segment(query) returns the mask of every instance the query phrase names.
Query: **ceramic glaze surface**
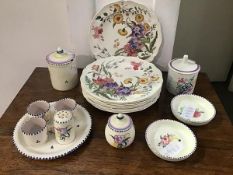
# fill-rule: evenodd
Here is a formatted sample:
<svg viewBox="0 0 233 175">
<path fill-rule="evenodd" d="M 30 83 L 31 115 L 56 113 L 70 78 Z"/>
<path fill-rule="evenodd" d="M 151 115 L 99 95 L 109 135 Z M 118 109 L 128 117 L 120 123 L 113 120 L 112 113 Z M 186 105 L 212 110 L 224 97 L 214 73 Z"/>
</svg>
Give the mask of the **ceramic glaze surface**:
<svg viewBox="0 0 233 175">
<path fill-rule="evenodd" d="M 66 110 L 64 110 L 57 112 L 54 116 L 54 129 L 56 141 L 60 144 L 68 144 L 72 142 L 74 140 L 75 136 L 75 129 L 73 117 L 71 112 Z"/>
<path fill-rule="evenodd" d="M 80 80 L 81 80 L 82 89 L 90 94 L 96 98 L 96 99 L 103 100 L 106 102 L 123 103 L 133 103 L 144 100 L 149 98 L 161 90 L 163 80 L 162 77 L 161 71 L 152 64 L 140 59 L 132 57 L 124 58 L 126 57 L 109 57 L 111 58 L 101 59 L 94 62 L 89 65 L 84 69 Z"/>
<path fill-rule="evenodd" d="M 208 124 L 215 116 L 216 112 L 215 108 L 212 103 L 211 103 L 206 99 L 200 96 L 194 95 L 184 94 L 176 96 L 172 99 L 171 104 L 171 108 L 174 115 L 177 119 L 187 124 L 197 126 Z"/>
<path fill-rule="evenodd" d="M 168 68 L 167 87 L 168 91 L 174 95 L 181 94 L 192 94 L 194 90 L 199 71 L 200 71 L 200 66 L 195 63 L 194 61 L 190 60 L 189 60 L 187 55 L 186 55 L 181 59 L 175 59 L 171 60 L 168 64 Z"/>
<path fill-rule="evenodd" d="M 158 120 L 149 125 L 146 131 L 146 135 L 145 135 L 147 143 L 152 152 L 157 156 L 165 160 L 170 161 L 178 161 L 183 160 L 189 157 L 195 151 L 197 143 L 196 138 L 192 131 L 186 126 L 182 123 L 171 120 Z"/>
<path fill-rule="evenodd" d="M 127 147 L 133 142 L 135 135 L 135 129 L 132 120 L 128 115 L 124 114 L 115 114 L 110 117 L 109 118 L 108 122 L 105 129 L 105 136 L 108 143 L 112 146 L 116 148 L 123 148 Z"/>
<path fill-rule="evenodd" d="M 87 110 L 81 106 L 77 104 L 73 117 L 73 122 L 75 130 L 75 137 L 73 141 L 69 144 L 59 144 L 56 140 L 53 132 L 48 132 L 48 138 L 46 143 L 42 144 L 38 147 L 32 146 L 27 145 L 20 130 L 21 125 L 29 118 L 28 115 L 24 115 L 18 122 L 13 133 L 13 137 L 14 143 L 19 151 L 19 152 L 28 157 L 34 159 L 55 159 L 66 155 L 78 148 L 87 138 L 89 135 L 91 130 L 92 122 L 91 118 Z M 50 103 L 50 104 L 54 114 L 55 113 L 54 106 L 54 102 Z"/>
<path fill-rule="evenodd" d="M 31 118 L 27 118 L 27 120 L 25 120 L 21 127 L 21 131 L 22 137 L 23 137 L 26 144 L 26 145 L 31 146 L 35 146 L 35 147 L 39 146 L 47 141 L 48 136 L 47 131 L 47 127 L 46 122 L 43 118 L 39 117 L 29 117 Z"/>
<path fill-rule="evenodd" d="M 50 77 L 53 88 L 57 90 L 64 91 L 69 90 L 73 88 L 77 85 L 78 79 L 77 65 L 77 61 L 74 54 L 67 52 L 66 52 L 62 50 L 62 52 L 55 52 L 48 55 L 46 59 L 48 64 L 49 74 L 50 72 Z"/>
<path fill-rule="evenodd" d="M 96 14 L 92 21 L 90 29 L 90 43 L 91 49 L 96 58 L 96 59 L 105 58 L 111 56 L 136 56 L 149 62 L 153 61 L 159 50 L 162 41 L 162 37 L 160 25 L 156 16 L 148 8 L 143 5 L 130 1 L 120 1 L 105 6 L 103 9 Z"/>
</svg>

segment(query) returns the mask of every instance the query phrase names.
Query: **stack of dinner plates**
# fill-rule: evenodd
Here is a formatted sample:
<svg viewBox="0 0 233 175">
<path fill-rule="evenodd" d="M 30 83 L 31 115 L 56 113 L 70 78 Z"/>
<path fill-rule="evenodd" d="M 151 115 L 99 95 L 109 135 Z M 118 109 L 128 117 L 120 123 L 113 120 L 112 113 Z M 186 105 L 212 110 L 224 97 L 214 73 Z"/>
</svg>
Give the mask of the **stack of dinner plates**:
<svg viewBox="0 0 233 175">
<path fill-rule="evenodd" d="M 159 98 L 163 81 L 161 71 L 152 64 L 147 61 L 135 57 L 113 56 L 108 58 L 103 59 L 99 59 L 92 63 L 87 66 L 83 71 L 80 80 L 83 94 L 87 101 L 97 108 L 101 110 L 116 113 L 129 113 L 143 110 L 149 107 L 154 104 L 157 100 Z"/>
</svg>

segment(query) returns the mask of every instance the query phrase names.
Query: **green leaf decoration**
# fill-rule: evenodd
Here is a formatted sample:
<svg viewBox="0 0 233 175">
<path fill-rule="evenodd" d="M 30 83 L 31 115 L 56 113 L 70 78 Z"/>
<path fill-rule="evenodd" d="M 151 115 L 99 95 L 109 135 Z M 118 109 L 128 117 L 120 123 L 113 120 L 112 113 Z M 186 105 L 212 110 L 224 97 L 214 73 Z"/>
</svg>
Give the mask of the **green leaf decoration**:
<svg viewBox="0 0 233 175">
<path fill-rule="evenodd" d="M 104 97 L 108 99 L 111 99 L 109 96 L 102 92 L 99 92 L 97 93 Z"/>
<path fill-rule="evenodd" d="M 145 47 L 148 52 L 150 52 L 150 50 L 147 44 L 144 44 Z"/>
<path fill-rule="evenodd" d="M 113 29 L 115 27 L 116 23 L 113 23 Z"/>
<path fill-rule="evenodd" d="M 106 12 L 102 15 L 107 16 L 108 16 L 108 12 L 107 14 Z"/>
<path fill-rule="evenodd" d="M 116 49 L 114 56 L 117 56 L 121 54 L 124 49 L 125 48 L 121 48 L 117 50 Z"/>
<path fill-rule="evenodd" d="M 151 53 L 154 51 L 152 50 L 156 41 L 158 36 L 158 32 L 156 30 L 156 35 L 150 44 L 150 48 L 149 49 Z"/>
<path fill-rule="evenodd" d="M 97 15 L 96 20 L 100 20 L 101 18 L 101 16 L 98 16 Z"/>
<path fill-rule="evenodd" d="M 108 76 L 108 71 L 106 69 L 104 65 L 103 66 L 103 70 L 106 76 L 107 74 Z"/>
</svg>

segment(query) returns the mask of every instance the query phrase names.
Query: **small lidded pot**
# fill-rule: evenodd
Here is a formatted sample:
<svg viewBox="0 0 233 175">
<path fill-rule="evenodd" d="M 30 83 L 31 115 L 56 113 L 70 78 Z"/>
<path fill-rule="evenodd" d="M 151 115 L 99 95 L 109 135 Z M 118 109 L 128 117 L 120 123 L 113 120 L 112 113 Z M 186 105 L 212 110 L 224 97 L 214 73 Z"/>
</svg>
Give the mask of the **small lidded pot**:
<svg viewBox="0 0 233 175">
<path fill-rule="evenodd" d="M 195 61 L 188 59 L 188 55 L 184 55 L 184 57 L 183 58 L 175 59 L 171 60 L 168 64 L 168 68 L 167 87 L 168 91 L 174 95 L 181 94 L 192 94 L 194 90 L 195 86 L 199 71 L 200 71 L 200 65 L 196 64 Z"/>
<path fill-rule="evenodd" d="M 49 74 L 50 72 L 50 77 L 53 88 L 57 90 L 64 91 L 69 90 L 73 88 L 77 85 L 78 79 L 77 63 L 76 58 L 74 53 L 64 51 L 63 49 L 59 48 L 58 48 L 56 52 L 50 53 L 52 54 L 47 55 L 46 60 L 48 64 Z"/>
<path fill-rule="evenodd" d="M 60 144 L 68 144 L 72 142 L 74 140 L 75 136 L 75 130 L 73 117 L 71 112 L 67 110 L 60 110 L 62 111 L 58 111 L 54 116 L 54 127 L 55 137 L 56 141 Z"/>
<path fill-rule="evenodd" d="M 108 143 L 112 146 L 116 148 L 124 148 L 130 145 L 133 141 L 135 137 L 135 127 L 134 127 L 132 119 L 128 115 L 124 114 L 113 114 L 113 115 L 109 117 L 108 122 L 105 129 L 105 136 Z"/>
</svg>

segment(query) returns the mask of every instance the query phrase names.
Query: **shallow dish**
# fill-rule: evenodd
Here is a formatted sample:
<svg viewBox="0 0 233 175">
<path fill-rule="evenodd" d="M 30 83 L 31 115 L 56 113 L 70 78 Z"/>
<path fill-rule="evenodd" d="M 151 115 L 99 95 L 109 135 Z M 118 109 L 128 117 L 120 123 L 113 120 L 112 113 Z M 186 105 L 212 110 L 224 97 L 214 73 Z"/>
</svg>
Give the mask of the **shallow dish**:
<svg viewBox="0 0 233 175">
<path fill-rule="evenodd" d="M 164 119 L 162 120 L 158 120 L 150 124 L 147 129 L 145 135 L 146 141 L 150 149 L 154 154 L 162 159 L 169 161 L 180 161 L 186 159 L 192 155 L 196 149 L 197 143 L 196 138 L 194 134 L 188 127 L 181 123 L 173 120 Z"/>
<path fill-rule="evenodd" d="M 162 37 L 161 28 L 158 19 L 152 11 L 143 5 L 130 1 L 120 1 L 111 3 L 102 8 L 94 17 L 91 23 L 90 30 L 90 45 L 92 53 L 94 54 L 96 59 L 106 58 L 110 56 L 136 56 L 147 61 L 152 62 L 157 54 L 159 50 L 162 41 Z"/>
<path fill-rule="evenodd" d="M 188 94 L 182 94 L 184 95 L 179 95 L 174 97 L 171 102 L 171 109 L 174 116 L 179 120 L 185 123 L 190 125 L 197 126 L 208 124 L 215 116 L 216 112 L 215 108 L 211 102 L 210 102 L 206 99 L 200 96 Z"/>
<path fill-rule="evenodd" d="M 17 148 L 19 152 L 23 154 L 25 156 L 33 159 L 48 160 L 55 159 L 66 155 L 70 153 L 79 147 L 86 140 L 89 135 L 91 130 L 92 122 L 91 118 L 87 110 L 81 106 L 77 104 L 77 113 L 75 113 L 74 117 L 75 127 L 75 131 L 76 135 L 74 140 L 72 143 L 65 145 L 58 144 L 55 139 L 54 133 L 49 132 L 48 134 L 48 138 L 47 142 L 38 146 L 29 146 L 26 144 L 20 131 L 21 126 L 24 121 L 28 119 L 29 115 L 24 115 L 18 122 L 14 130 L 13 137 L 13 141 Z M 54 102 L 53 102 L 49 104 L 52 106 L 50 107 L 54 108 Z"/>
</svg>

